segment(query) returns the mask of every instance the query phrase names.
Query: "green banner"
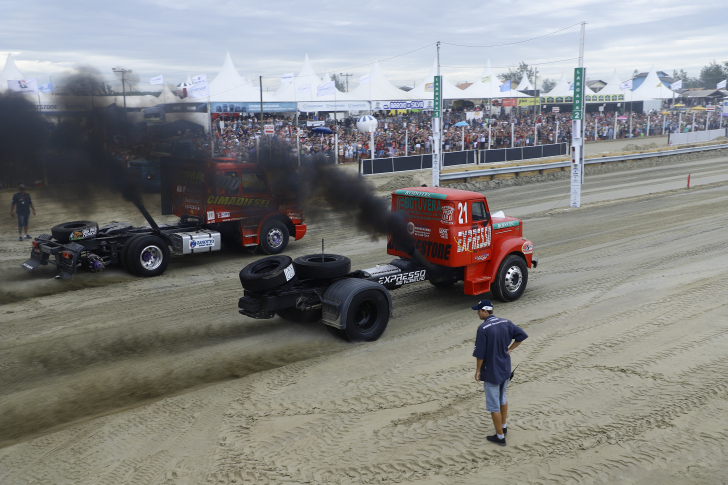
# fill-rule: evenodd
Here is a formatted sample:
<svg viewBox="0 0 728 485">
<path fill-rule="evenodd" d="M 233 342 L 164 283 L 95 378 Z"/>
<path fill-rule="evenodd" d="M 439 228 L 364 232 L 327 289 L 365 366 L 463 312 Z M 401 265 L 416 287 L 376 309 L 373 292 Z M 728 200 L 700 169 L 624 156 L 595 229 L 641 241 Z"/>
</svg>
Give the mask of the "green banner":
<svg viewBox="0 0 728 485">
<path fill-rule="evenodd" d="M 581 121 L 582 117 L 584 94 L 584 85 L 585 81 L 584 74 L 585 68 L 575 68 L 574 77 L 574 93 L 573 104 L 572 119 Z"/>
<path fill-rule="evenodd" d="M 441 92 L 442 94 L 441 76 L 434 76 L 434 102 L 433 113 L 432 118 L 441 118 Z"/>
</svg>

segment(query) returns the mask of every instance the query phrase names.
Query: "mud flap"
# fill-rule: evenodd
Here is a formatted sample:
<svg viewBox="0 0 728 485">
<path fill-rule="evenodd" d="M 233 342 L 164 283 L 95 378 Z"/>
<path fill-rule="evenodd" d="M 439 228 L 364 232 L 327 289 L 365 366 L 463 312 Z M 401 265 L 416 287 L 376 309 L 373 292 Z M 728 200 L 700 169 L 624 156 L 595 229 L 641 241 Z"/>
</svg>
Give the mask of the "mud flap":
<svg viewBox="0 0 728 485">
<path fill-rule="evenodd" d="M 57 275 L 54 277 L 57 279 L 62 279 L 66 280 L 71 279 L 72 275 L 72 273 L 71 273 L 66 270 L 61 270 L 61 272 Z"/>
<path fill-rule="evenodd" d="M 25 262 L 21 264 L 21 267 L 25 268 L 26 270 L 31 271 L 40 265 L 41 265 L 41 260 L 35 258 L 31 258 Z"/>
</svg>

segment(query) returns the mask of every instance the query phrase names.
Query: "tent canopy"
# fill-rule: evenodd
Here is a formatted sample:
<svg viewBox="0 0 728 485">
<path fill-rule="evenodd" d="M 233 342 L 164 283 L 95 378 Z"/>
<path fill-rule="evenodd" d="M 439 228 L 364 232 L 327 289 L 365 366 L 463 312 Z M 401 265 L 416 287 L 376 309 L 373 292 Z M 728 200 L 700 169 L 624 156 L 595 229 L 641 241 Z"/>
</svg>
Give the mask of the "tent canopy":
<svg viewBox="0 0 728 485">
<path fill-rule="evenodd" d="M 410 99 L 408 93 L 394 86 L 383 74 L 380 69 L 378 62 L 375 62 L 368 74 L 369 80 L 367 83 L 361 84 L 356 88 L 348 93 L 351 99 L 358 100 L 393 101 Z"/>
<path fill-rule="evenodd" d="M 434 78 L 437 73 L 437 60 L 435 60 L 431 69 L 427 76 L 411 90 L 406 93 L 411 100 L 421 100 L 432 99 L 434 96 L 433 92 L 427 90 L 427 84 L 434 84 Z M 447 80 L 442 76 L 442 99 L 467 99 L 463 91 Z"/>
<path fill-rule="evenodd" d="M 8 91 L 8 85 L 7 81 L 12 80 L 24 79 L 24 77 L 17 67 L 15 63 L 10 54 L 8 54 L 5 64 L 3 68 L 0 72 L 0 92 Z"/>
<path fill-rule="evenodd" d="M 502 97 L 499 89 L 500 83 L 491 66 L 490 58 L 488 59 L 487 64 L 480 76 L 467 88 L 463 92 L 463 97 L 466 99 L 489 99 Z"/>
<path fill-rule="evenodd" d="M 226 54 L 224 63 L 221 70 L 213 80 L 209 84 L 210 98 L 210 102 L 260 102 L 260 93 L 259 89 L 246 82 L 244 78 L 238 73 L 233 64 L 229 51 Z M 269 101 L 272 96 L 269 93 L 263 92 L 263 101 Z M 202 99 L 195 99 L 191 101 L 199 102 Z"/>
<path fill-rule="evenodd" d="M 298 75 L 294 76 L 293 82 L 283 83 L 273 96 L 275 101 L 284 102 L 318 102 L 347 101 L 352 99 L 349 95 L 334 88 L 335 93 L 317 97 L 318 87 L 330 81 L 327 75 L 325 80 L 317 74 L 311 64 L 308 55 L 306 54 L 302 68 Z"/>
<path fill-rule="evenodd" d="M 651 68 L 642 84 L 630 94 L 625 90 L 625 100 L 641 101 L 653 99 L 659 99 L 672 98 L 673 94 L 672 90 L 663 84 L 662 80 L 659 78 L 653 65 Z"/>
</svg>

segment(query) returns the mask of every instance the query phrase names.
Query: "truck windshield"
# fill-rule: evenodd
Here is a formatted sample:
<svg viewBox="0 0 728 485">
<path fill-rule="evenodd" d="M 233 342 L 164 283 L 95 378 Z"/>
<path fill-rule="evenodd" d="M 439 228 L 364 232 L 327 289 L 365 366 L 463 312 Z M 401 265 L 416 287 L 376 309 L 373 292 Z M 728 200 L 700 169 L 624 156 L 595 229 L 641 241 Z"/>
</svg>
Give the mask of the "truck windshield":
<svg viewBox="0 0 728 485">
<path fill-rule="evenodd" d="M 267 188 L 264 175 L 259 172 L 242 172 L 241 177 L 241 184 L 243 193 L 247 193 L 266 192 Z"/>
<path fill-rule="evenodd" d="M 472 207 L 472 221 L 480 221 L 487 220 L 487 214 L 485 208 L 484 202 L 473 202 Z"/>
</svg>

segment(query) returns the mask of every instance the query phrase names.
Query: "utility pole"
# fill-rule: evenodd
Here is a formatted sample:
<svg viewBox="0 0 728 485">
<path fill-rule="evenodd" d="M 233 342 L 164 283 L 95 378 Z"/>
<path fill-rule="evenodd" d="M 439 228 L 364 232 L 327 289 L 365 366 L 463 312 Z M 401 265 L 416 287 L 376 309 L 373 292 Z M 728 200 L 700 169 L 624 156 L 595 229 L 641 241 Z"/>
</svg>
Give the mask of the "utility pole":
<svg viewBox="0 0 728 485">
<path fill-rule="evenodd" d="M 347 73 L 340 73 L 340 75 L 338 75 L 346 78 L 346 91 L 347 93 L 349 89 L 348 78 L 351 76 L 353 76 L 353 74 Z"/>
<path fill-rule="evenodd" d="M 122 86 L 124 105 L 125 111 L 126 109 L 125 88 L 125 74 L 130 72 L 131 74 L 132 70 L 128 70 L 121 68 L 112 68 L 113 73 L 121 73 L 122 77 Z"/>
<path fill-rule="evenodd" d="M 581 186 L 583 183 L 584 161 L 584 130 L 585 122 L 584 87 L 586 80 L 585 69 L 583 66 L 585 23 L 581 22 L 581 29 L 579 55 L 579 67 L 575 69 L 574 82 L 574 92 L 572 116 L 572 161 L 570 169 L 571 173 L 570 196 L 570 207 L 580 207 L 581 197 Z"/>
<path fill-rule="evenodd" d="M 433 101 L 432 128 L 433 132 L 432 173 L 432 186 L 437 187 L 440 185 L 441 144 L 441 131 L 442 79 L 440 73 L 440 43 L 438 40 L 437 45 L 437 73 L 434 78 Z"/>
</svg>

